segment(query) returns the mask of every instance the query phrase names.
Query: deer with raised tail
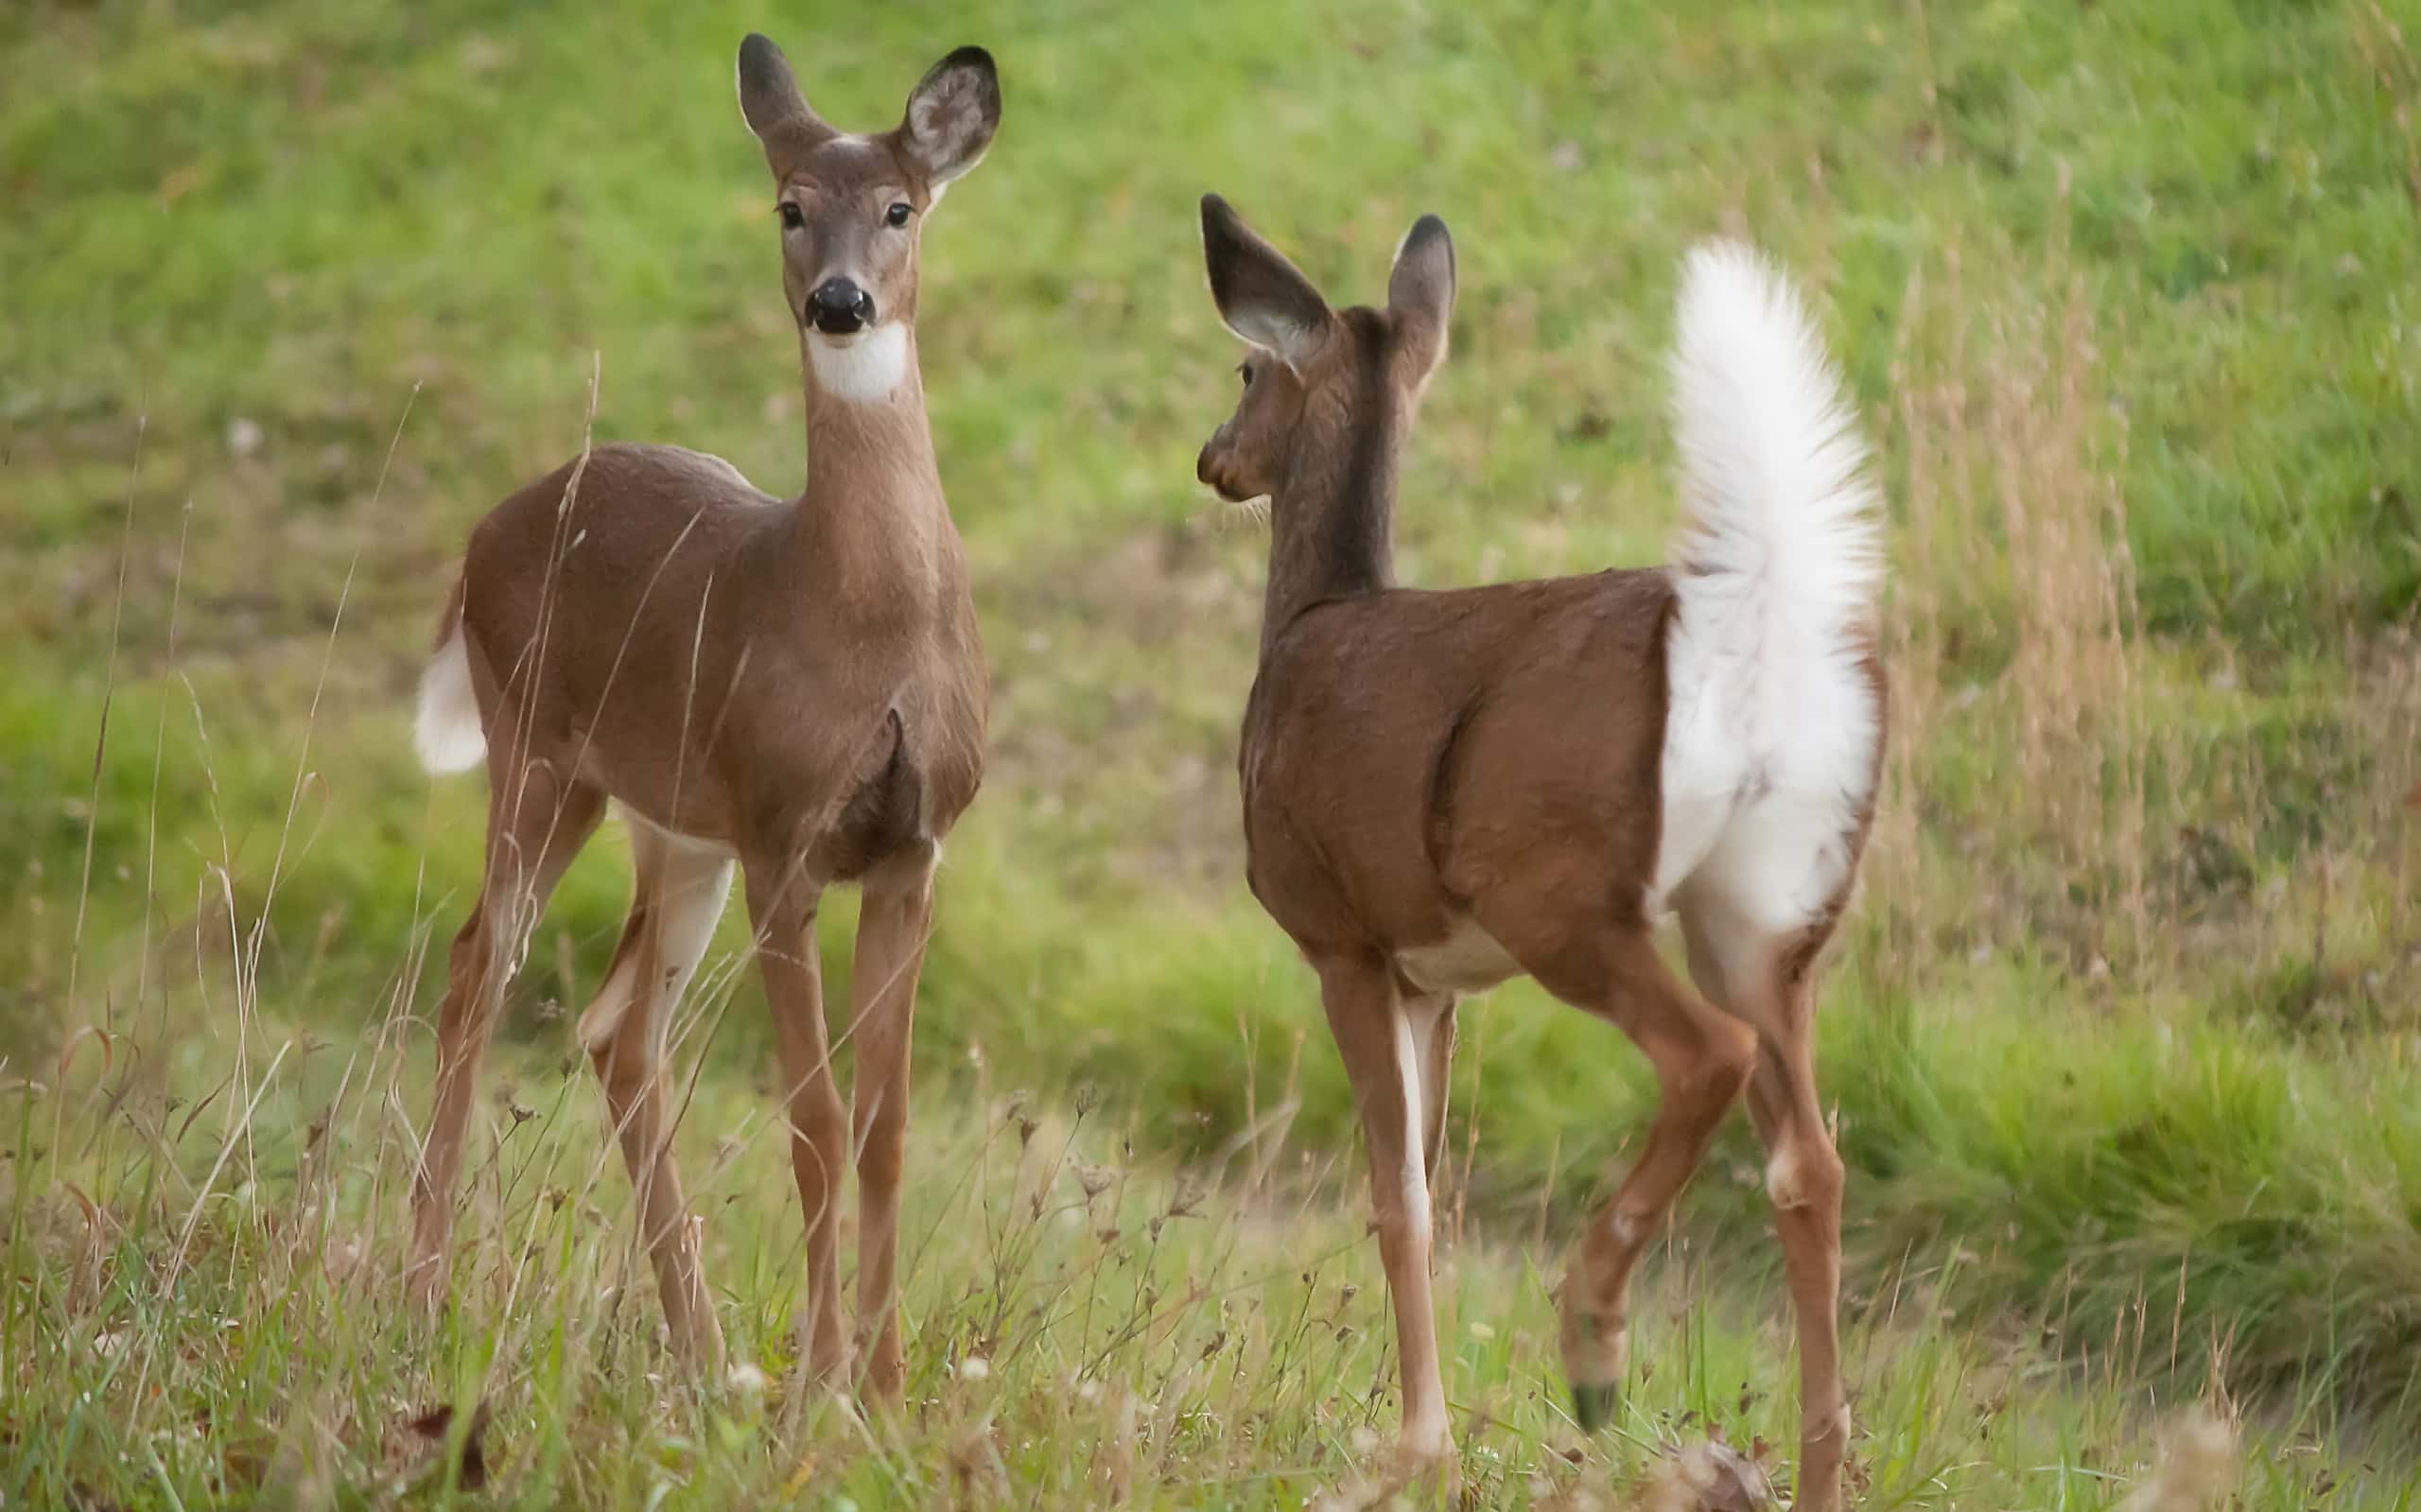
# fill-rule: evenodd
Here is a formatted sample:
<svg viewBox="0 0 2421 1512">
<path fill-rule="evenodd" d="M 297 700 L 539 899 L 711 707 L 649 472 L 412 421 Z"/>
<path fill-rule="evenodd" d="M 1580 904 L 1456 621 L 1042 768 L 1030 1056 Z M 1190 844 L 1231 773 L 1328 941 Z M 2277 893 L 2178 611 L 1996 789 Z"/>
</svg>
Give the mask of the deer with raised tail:
<svg viewBox="0 0 2421 1512">
<path fill-rule="evenodd" d="M 781 51 L 752 34 L 738 53 L 739 102 L 774 175 L 784 287 L 802 346 L 809 468 L 803 492 L 787 501 L 761 493 L 722 460 L 670 446 L 600 446 L 509 498 L 475 526 L 419 699 L 416 744 L 432 772 L 486 764 L 490 793 L 482 891 L 453 944 L 439 1022 L 435 1102 L 414 1186 L 409 1289 L 426 1307 L 443 1299 L 467 1111 L 500 996 L 558 879 L 612 804 L 630 826 L 635 900 L 603 982 L 577 1021 L 637 1191 L 636 1208 L 673 1345 L 704 1374 L 719 1370 L 723 1346 L 671 1147 L 674 1118 L 666 1077 L 668 1024 L 721 915 L 736 862 L 777 1038 L 792 1159 L 807 1226 L 807 1366 L 818 1383 L 895 1398 L 902 1384 L 895 1265 L 910 1076 L 910 1026 L 942 841 L 975 795 L 982 774 L 989 688 L 963 552 L 938 478 L 915 350 L 919 237 L 926 215 L 989 146 L 1001 108 L 993 61 L 978 47 L 953 51 L 914 85 L 900 126 L 878 135 L 842 133 L 810 109 Z M 850 1104 L 839 1092 L 820 986 L 814 919 L 826 887 L 852 881 L 863 890 L 846 1034 L 855 1053 Z M 856 1337 L 841 1325 L 837 1256 L 842 1182 L 853 1163 L 861 1189 Z"/>
<path fill-rule="evenodd" d="M 1424 216 L 1397 251 L 1383 308 L 1334 309 L 1295 267 L 1212 195 L 1200 207 L 1210 290 L 1224 323 L 1247 345 L 1237 408 L 1200 452 L 1198 477 L 1232 502 L 1268 498 L 1272 539 L 1258 668 L 1242 727 L 1240 764 L 1250 888 L 1309 962 L 1358 1104 L 1402 1375 L 1402 1454 L 1452 1479 L 1454 1446 L 1431 1312 L 1432 1181 L 1440 1152 L 1457 999 L 1520 974 L 1624 1032 L 1650 1059 L 1662 1096 L 1638 1159 L 1581 1237 L 1561 1294 L 1563 1360 L 1584 1430 L 1607 1421 L 1625 1376 L 1629 1274 L 1740 1094 L 1764 1143 L 1802 1359 L 1798 1506 L 1837 1508 L 1850 1419 L 1838 1372 L 1836 1319 L 1843 1173 L 1819 1098 L 1811 1053 L 1814 965 L 1848 899 L 1876 798 L 1886 712 L 1874 611 L 1882 567 L 1864 452 L 1820 338 L 1786 280 L 1751 252 L 1717 243 L 1685 261 L 1673 371 L 1685 520 L 1672 565 L 1437 592 L 1394 587 L 1390 562 L 1398 462 L 1423 390 L 1446 354 L 1455 259 L 1444 223 Z M 1663 965 L 1651 929 L 1678 913 L 1696 992 Z"/>
</svg>

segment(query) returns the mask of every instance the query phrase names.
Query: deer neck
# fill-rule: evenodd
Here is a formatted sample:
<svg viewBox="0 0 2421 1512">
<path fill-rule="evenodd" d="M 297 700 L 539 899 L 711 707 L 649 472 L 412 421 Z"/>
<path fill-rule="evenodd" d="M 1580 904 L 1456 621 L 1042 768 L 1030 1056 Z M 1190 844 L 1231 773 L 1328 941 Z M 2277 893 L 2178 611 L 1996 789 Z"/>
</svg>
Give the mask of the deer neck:
<svg viewBox="0 0 2421 1512">
<path fill-rule="evenodd" d="M 939 482 L 912 328 L 895 322 L 837 349 L 812 334 L 803 336 L 808 477 L 797 509 L 800 542 L 809 574 L 824 582 L 840 603 L 889 615 L 929 610 L 938 599 L 958 546 Z"/>
<path fill-rule="evenodd" d="M 1272 500 L 1272 543 L 1261 649 L 1263 659 L 1295 618 L 1318 602 L 1380 591 L 1392 586 L 1392 531 L 1402 415 L 1396 405 L 1382 403 L 1373 421 L 1350 426 L 1339 446 L 1331 437 L 1306 438 Z"/>
</svg>

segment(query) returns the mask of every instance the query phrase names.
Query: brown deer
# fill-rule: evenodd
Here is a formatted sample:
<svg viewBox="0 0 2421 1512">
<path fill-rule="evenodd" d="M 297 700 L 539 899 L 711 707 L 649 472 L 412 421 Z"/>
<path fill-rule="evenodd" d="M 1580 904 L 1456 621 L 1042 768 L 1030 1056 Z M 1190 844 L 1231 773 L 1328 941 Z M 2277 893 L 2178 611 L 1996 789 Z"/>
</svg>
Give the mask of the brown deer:
<svg viewBox="0 0 2421 1512">
<path fill-rule="evenodd" d="M 1687 259 L 1673 368 L 1687 522 L 1673 566 L 1435 592 L 1395 588 L 1390 565 L 1398 461 L 1425 385 L 1446 354 L 1455 261 L 1444 223 L 1422 217 L 1395 255 L 1385 307 L 1332 310 L 1301 273 L 1213 195 L 1201 204 L 1210 289 L 1225 324 L 1248 345 L 1239 406 L 1199 454 L 1198 477 L 1230 501 L 1269 500 L 1273 535 L 1257 675 L 1243 723 L 1240 763 L 1250 887 L 1311 964 L 1359 1106 L 1403 1376 L 1402 1452 L 1452 1474 L 1453 1445 L 1431 1317 L 1431 1182 L 1439 1155 L 1457 998 L 1520 974 L 1628 1034 L 1652 1062 L 1663 1095 L 1639 1160 L 1584 1233 L 1562 1294 L 1562 1353 L 1584 1430 L 1609 1417 L 1625 1370 L 1628 1277 L 1742 1089 L 1766 1147 L 1803 1366 L 1799 1505 L 1836 1507 L 1849 1418 L 1838 1370 L 1836 1307 L 1842 1173 L 1813 1078 L 1813 965 L 1847 899 L 1872 815 L 1885 709 L 1873 621 L 1881 566 L 1862 449 L 1820 339 L 1786 282 L 1750 252 L 1716 244 Z M 1667 971 L 1650 931 L 1664 912 L 1679 912 L 1698 996 Z"/>
<path fill-rule="evenodd" d="M 949 53 L 910 93 L 903 123 L 880 136 L 841 133 L 810 110 L 780 50 L 752 34 L 739 49 L 739 100 L 773 171 L 786 294 L 802 343 L 809 473 L 797 498 L 775 499 L 718 459 L 670 446 L 601 446 L 507 499 L 475 527 L 420 694 L 416 743 L 433 772 L 488 765 L 490 798 L 483 889 L 454 943 L 439 1024 L 435 1104 L 415 1186 L 411 1289 L 429 1306 L 442 1296 L 470 1091 L 503 992 L 552 888 L 612 803 L 627 819 L 635 859 L 635 899 L 609 970 L 577 1023 L 619 1136 L 672 1341 L 704 1371 L 717 1368 L 723 1347 L 673 1159 L 665 1069 L 668 1023 L 721 914 L 736 860 L 779 1045 L 792 1161 L 809 1236 L 808 1368 L 818 1382 L 846 1384 L 853 1350 L 840 1325 L 836 1248 L 840 1183 L 854 1157 L 862 1203 L 856 1349 L 869 1396 L 896 1397 L 902 1381 L 894 1273 L 914 992 L 932 918 L 933 876 L 943 839 L 975 794 L 982 773 L 989 690 L 963 552 L 938 478 L 914 344 L 919 237 L 926 214 L 987 148 L 1001 108 L 993 62 L 979 47 Z M 853 1103 L 845 1107 L 831 1064 L 813 927 L 821 893 L 844 881 L 863 889 L 848 1027 L 854 1037 Z"/>
</svg>

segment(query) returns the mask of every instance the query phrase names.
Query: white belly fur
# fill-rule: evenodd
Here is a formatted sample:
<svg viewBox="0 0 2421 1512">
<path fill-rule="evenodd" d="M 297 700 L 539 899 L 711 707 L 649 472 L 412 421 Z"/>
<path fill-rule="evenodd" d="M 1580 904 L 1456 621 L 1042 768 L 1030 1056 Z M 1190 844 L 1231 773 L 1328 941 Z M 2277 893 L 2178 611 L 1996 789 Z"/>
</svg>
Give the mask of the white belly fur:
<svg viewBox="0 0 2421 1512">
<path fill-rule="evenodd" d="M 1445 940 L 1398 950 L 1394 959 L 1398 969 L 1410 983 L 1428 992 L 1467 993 L 1484 991 L 1520 974 L 1522 969 L 1493 938 L 1468 917 L 1457 918 Z"/>
</svg>

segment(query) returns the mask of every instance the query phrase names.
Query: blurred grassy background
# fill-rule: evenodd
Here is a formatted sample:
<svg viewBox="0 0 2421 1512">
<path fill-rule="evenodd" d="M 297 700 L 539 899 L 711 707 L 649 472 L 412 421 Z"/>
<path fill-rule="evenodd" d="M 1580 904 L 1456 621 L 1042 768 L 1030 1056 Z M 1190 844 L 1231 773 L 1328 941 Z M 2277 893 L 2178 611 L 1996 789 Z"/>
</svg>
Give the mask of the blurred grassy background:
<svg viewBox="0 0 2421 1512">
<path fill-rule="evenodd" d="M 1985 1348 L 2037 1347 L 2119 1395 L 2103 1417 L 2221 1381 L 2294 1434 L 2388 1444 L 2421 1422 L 2421 1042 L 2411 829 L 2421 692 L 2410 621 L 2420 579 L 2420 80 L 2411 11 L 2360 0 L 1842 5 L 1588 3 L 888 6 L 843 14 L 735 4 L 28 0 L 0 15 L 0 1046 L 27 1108 L 172 1131 L 221 1078 L 263 1076 L 246 1139 L 299 1141 L 370 1054 L 418 1118 L 435 962 L 474 879 L 479 786 L 421 777 L 404 738 L 427 629 L 469 521 L 581 444 L 596 371 L 595 434 L 713 449 L 777 493 L 803 476 L 800 404 L 763 166 L 729 93 L 738 36 L 773 33 L 827 118 L 881 127 L 932 57 L 980 40 L 1001 62 L 1003 130 L 927 235 L 919 339 L 946 483 L 971 552 L 996 685 L 993 775 L 952 847 L 918 1037 L 929 1106 L 1093 1082 L 1141 1151 L 1198 1158 L 1274 1116 L 1326 1169 L 1351 1120 L 1305 973 L 1242 889 L 1231 748 L 1251 668 L 1263 540 L 1192 485 L 1192 452 L 1229 406 L 1233 353 L 1203 293 L 1193 202 L 1217 187 L 1341 300 L 1377 297 L 1394 239 L 1426 209 L 1454 225 L 1462 273 L 1453 359 L 1429 394 L 1403 480 L 1400 576 L 1432 585 L 1653 562 L 1673 516 L 1661 358 L 1679 250 L 1722 229 L 1771 249 L 1815 296 L 1875 443 L 1893 514 L 1894 757 L 1863 904 L 1829 978 L 1824 1074 L 1850 1162 L 1854 1317 L 1921 1278 Z M 1640 1121 L 1648 1079 L 1604 1030 L 1516 986 L 1466 1012 L 1456 1199 L 1499 1239 L 1563 1233 Z M 596 982 L 627 895 L 618 838 L 607 835 L 561 892 L 509 1010 L 500 1085 L 563 1086 L 569 1116 L 595 1117 L 552 1013 Z M 20 1234 L 70 1219 L 65 1183 L 144 1231 L 144 1173 L 165 1161 L 202 1182 L 213 1152 L 160 1135 L 137 1152 L 46 1137 L 0 1172 Z M 1754 1318 L 1774 1312 L 1751 1141 L 1732 1129 L 1681 1222 Z M 769 1082 L 770 1031 L 739 972 L 684 1035 L 731 1106 Z M 30 1267 L 11 1316 L 104 1327 L 62 1275 Z"/>
</svg>

